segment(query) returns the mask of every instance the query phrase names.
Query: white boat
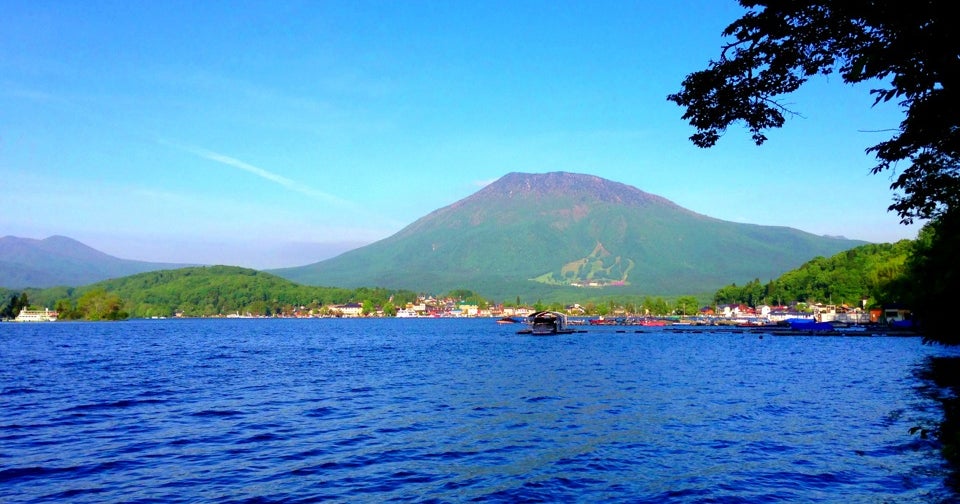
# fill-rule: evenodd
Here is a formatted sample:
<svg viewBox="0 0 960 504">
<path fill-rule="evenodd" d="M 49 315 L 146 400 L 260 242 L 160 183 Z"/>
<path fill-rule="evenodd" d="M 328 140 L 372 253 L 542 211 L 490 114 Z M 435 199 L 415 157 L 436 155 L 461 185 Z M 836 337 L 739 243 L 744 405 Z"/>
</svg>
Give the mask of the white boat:
<svg viewBox="0 0 960 504">
<path fill-rule="evenodd" d="M 45 308 L 42 310 L 31 310 L 24 308 L 20 312 L 14 319 L 15 322 L 45 322 L 56 321 L 58 317 L 58 313 Z"/>
</svg>

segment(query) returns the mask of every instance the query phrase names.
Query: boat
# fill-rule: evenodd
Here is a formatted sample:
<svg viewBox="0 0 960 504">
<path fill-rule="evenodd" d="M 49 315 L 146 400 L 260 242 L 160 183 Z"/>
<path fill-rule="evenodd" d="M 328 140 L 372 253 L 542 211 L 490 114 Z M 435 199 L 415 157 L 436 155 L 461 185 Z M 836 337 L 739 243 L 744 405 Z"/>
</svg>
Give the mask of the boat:
<svg viewBox="0 0 960 504">
<path fill-rule="evenodd" d="M 529 328 L 518 331 L 518 334 L 544 335 L 570 334 L 577 331 L 567 327 L 566 317 L 563 313 L 548 311 L 541 311 L 532 314 L 526 318 L 530 326 Z"/>
<path fill-rule="evenodd" d="M 775 327 L 779 324 L 767 320 L 759 318 L 748 318 L 746 319 L 741 319 L 736 323 L 736 327 L 749 328 L 754 328 Z"/>
<path fill-rule="evenodd" d="M 802 319 L 804 321 L 792 320 L 789 323 L 791 330 L 798 331 L 833 331 L 834 327 L 832 323 L 828 322 L 820 322 Z"/>
<path fill-rule="evenodd" d="M 662 327 L 667 325 L 666 321 L 662 319 L 644 318 L 638 322 L 638 325 L 648 327 Z"/>
<path fill-rule="evenodd" d="M 514 317 L 510 317 L 508 316 L 499 319 L 495 322 L 498 324 L 512 324 L 519 323 L 522 321 L 521 320 Z"/>
<path fill-rule="evenodd" d="M 20 312 L 13 320 L 17 322 L 41 322 L 56 321 L 58 317 L 58 313 L 45 308 L 42 310 L 30 310 L 23 308 Z"/>
<path fill-rule="evenodd" d="M 597 318 L 588 320 L 590 325 L 612 325 L 623 324 L 624 321 L 621 319 L 618 323 L 618 319 L 607 319 L 601 316 Z"/>
</svg>

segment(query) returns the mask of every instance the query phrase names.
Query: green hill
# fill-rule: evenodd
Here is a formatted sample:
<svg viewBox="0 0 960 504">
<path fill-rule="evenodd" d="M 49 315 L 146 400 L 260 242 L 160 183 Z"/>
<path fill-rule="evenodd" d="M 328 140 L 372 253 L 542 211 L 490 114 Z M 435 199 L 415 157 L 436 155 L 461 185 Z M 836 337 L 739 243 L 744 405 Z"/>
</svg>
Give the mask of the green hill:
<svg viewBox="0 0 960 504">
<path fill-rule="evenodd" d="M 902 240 L 896 243 L 874 244 L 863 245 L 828 257 L 817 257 L 765 284 L 756 278 L 742 286 L 732 284 L 719 289 L 714 297 L 715 302 L 722 304 L 733 303 L 743 303 L 755 306 L 761 304 L 786 304 L 796 302 L 816 302 L 842 304 L 857 306 L 866 298 L 869 304 L 898 301 L 902 297 L 906 271 L 906 265 L 914 246 L 912 240 Z"/>
<path fill-rule="evenodd" d="M 377 305 L 383 305 L 392 297 L 395 302 L 413 301 L 415 293 L 377 289 L 348 289 L 299 285 L 268 273 L 232 266 L 208 266 L 149 272 L 101 282 L 78 288 L 61 287 L 28 291 L 32 303 L 52 307 L 59 304 L 58 310 L 63 310 L 65 300 L 75 308 L 82 303 L 84 296 L 114 297 L 123 305 L 118 307 L 133 317 L 170 316 L 177 312 L 190 316 L 226 315 L 231 313 L 266 315 L 290 311 L 299 307 L 369 301 Z"/>
<path fill-rule="evenodd" d="M 709 292 L 739 278 L 775 277 L 819 255 L 830 255 L 865 242 L 818 236 L 795 229 L 728 222 L 701 215 L 633 187 L 588 175 L 557 172 L 544 174 L 511 173 L 469 197 L 419 219 L 391 237 L 325 261 L 303 267 L 274 270 L 277 275 L 305 284 L 350 286 L 373 285 L 439 293 L 464 286 L 492 299 L 510 299 L 518 295 L 528 299 L 572 299 L 615 294 L 671 295 Z"/>
</svg>

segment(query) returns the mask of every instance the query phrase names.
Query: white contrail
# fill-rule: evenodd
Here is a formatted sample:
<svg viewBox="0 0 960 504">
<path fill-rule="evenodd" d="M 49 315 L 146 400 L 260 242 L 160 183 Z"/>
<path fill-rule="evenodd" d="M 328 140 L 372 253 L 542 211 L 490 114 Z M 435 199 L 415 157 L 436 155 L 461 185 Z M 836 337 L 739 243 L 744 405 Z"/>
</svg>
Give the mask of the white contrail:
<svg viewBox="0 0 960 504">
<path fill-rule="evenodd" d="M 344 207 L 354 207 L 357 205 L 331 194 L 311 188 L 286 177 L 270 171 L 250 164 L 236 158 L 205 149 L 180 145 L 170 142 L 162 141 L 160 142 L 191 153 L 202 158 L 239 169 L 275 183 L 287 189 L 333 204 Z"/>
</svg>

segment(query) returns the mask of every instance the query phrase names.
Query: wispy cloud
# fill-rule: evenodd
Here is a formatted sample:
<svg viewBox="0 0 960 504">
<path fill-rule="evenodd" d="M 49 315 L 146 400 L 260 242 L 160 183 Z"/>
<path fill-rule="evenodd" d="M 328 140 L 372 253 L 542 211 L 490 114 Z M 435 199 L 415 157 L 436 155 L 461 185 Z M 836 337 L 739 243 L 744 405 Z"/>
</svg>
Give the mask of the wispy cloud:
<svg viewBox="0 0 960 504">
<path fill-rule="evenodd" d="M 6 80 L 0 82 L 0 95 L 10 97 L 16 99 L 42 103 L 54 103 L 65 104 L 69 102 L 65 97 L 34 88 L 22 86 L 16 83 Z"/>
<path fill-rule="evenodd" d="M 299 193 L 315 199 L 342 207 L 354 208 L 356 205 L 348 201 L 326 192 L 315 189 L 284 176 L 251 164 L 230 156 L 201 148 L 177 144 L 169 141 L 161 140 L 160 143 L 188 152 L 202 158 L 252 174 L 274 183 L 291 191 Z"/>
</svg>

